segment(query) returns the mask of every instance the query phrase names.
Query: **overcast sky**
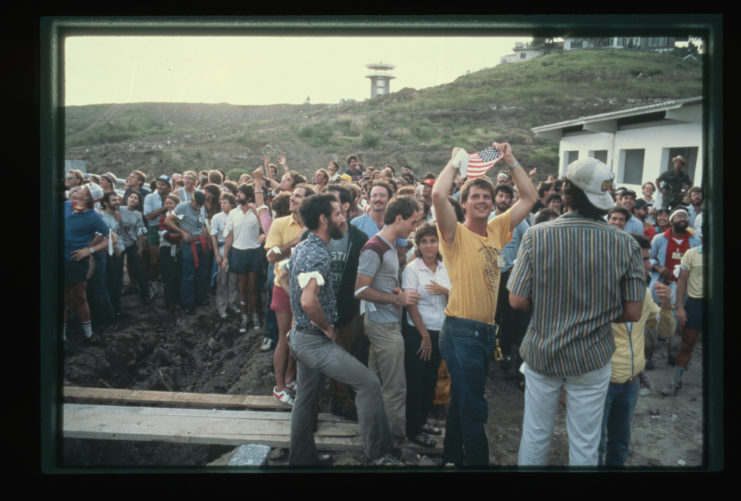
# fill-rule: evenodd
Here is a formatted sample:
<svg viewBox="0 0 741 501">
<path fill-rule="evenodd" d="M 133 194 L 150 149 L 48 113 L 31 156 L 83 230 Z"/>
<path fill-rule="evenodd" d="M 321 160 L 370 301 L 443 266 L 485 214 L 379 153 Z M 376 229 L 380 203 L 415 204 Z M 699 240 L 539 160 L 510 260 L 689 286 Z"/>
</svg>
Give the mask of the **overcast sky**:
<svg viewBox="0 0 741 501">
<path fill-rule="evenodd" d="M 369 63 L 383 62 L 396 66 L 389 72 L 396 77 L 390 83 L 392 93 L 406 87 L 420 89 L 451 82 L 467 72 L 497 66 L 502 56 L 513 53 L 514 42 L 527 42 L 531 38 L 491 37 L 275 37 L 176 37 L 172 36 L 82 37 L 65 38 L 65 105 L 141 102 L 228 103 L 238 105 L 301 104 L 309 97 L 312 103 L 336 103 L 343 99 L 363 100 L 370 97 Z"/>
</svg>

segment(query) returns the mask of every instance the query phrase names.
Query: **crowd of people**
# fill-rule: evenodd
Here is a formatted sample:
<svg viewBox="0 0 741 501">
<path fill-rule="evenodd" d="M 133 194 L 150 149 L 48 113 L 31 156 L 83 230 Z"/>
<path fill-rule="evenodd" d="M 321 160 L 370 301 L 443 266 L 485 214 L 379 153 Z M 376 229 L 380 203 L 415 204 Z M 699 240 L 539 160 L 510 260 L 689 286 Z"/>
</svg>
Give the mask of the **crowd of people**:
<svg viewBox="0 0 741 501">
<path fill-rule="evenodd" d="M 274 398 L 292 409 L 289 464 L 310 465 L 319 462 L 313 436 L 324 378 L 328 378 L 332 413 L 359 422 L 365 452 L 375 465 L 399 464 L 396 452 L 407 442 L 434 448 L 442 431 L 429 420 L 441 373 L 450 377 L 442 464 L 483 466 L 489 464 L 485 388 L 490 361 L 498 359 L 526 394 L 519 465 L 545 465 L 558 403 L 565 398 L 569 423 L 570 464 L 621 466 L 630 447 L 630 423 L 637 396 L 652 392 L 649 372 L 658 336 L 671 337 L 679 325 L 683 345 L 669 357 L 676 373 L 665 395 L 676 396 L 702 326 L 702 189 L 690 185 L 681 155 L 674 159 L 674 169 L 643 185 L 641 195 L 622 187 L 615 189 L 613 174 L 597 159 L 572 162 L 565 177 L 534 184 L 536 169 L 527 172 L 516 160 L 509 143 L 493 143 L 505 167 L 496 174 L 468 179 L 457 161 L 458 147 L 442 171 L 418 176 L 409 168 L 363 166 L 356 155 L 316 170 L 311 180 L 288 167 L 285 155 L 231 180 L 220 170 L 163 174 L 149 181 L 143 170 L 132 170 L 121 195 L 112 172 L 97 176 L 71 170 L 65 176 L 65 306 L 63 338 L 67 339 L 68 318 L 74 318 L 88 343 L 102 343 L 100 334 L 114 332 L 122 315 L 121 295 L 136 294 L 145 306 L 160 298 L 169 315 L 190 315 L 211 309 L 223 319 L 238 315 L 240 334 L 251 328 L 265 333 L 259 350 L 273 352 Z"/>
</svg>

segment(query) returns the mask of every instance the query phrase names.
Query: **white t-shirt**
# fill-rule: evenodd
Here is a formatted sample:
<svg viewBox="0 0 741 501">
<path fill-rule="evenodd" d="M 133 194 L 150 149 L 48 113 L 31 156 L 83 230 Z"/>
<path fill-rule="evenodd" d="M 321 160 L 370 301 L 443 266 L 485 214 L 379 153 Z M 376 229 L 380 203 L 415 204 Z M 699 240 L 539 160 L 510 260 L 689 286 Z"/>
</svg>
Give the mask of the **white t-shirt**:
<svg viewBox="0 0 741 501">
<path fill-rule="evenodd" d="M 444 311 L 447 304 L 447 295 L 431 295 L 425 287 L 433 281 L 447 289 L 451 286 L 448 274 L 442 261 L 438 261 L 436 270 L 434 272 L 427 267 L 421 258 L 417 258 L 408 263 L 402 273 L 402 287 L 405 291 L 416 290 L 420 295 L 420 299 L 416 305 L 425 326 L 428 330 L 439 331 L 442 327 L 445 316 Z M 411 317 L 407 315 L 409 325 L 414 326 Z"/>
<path fill-rule="evenodd" d="M 232 247 L 241 250 L 252 249 L 262 247 L 258 239 L 260 235 L 260 226 L 257 217 L 250 208 L 245 214 L 240 206 L 231 210 L 227 216 L 224 231 L 224 238 L 233 230 L 233 240 Z"/>
</svg>

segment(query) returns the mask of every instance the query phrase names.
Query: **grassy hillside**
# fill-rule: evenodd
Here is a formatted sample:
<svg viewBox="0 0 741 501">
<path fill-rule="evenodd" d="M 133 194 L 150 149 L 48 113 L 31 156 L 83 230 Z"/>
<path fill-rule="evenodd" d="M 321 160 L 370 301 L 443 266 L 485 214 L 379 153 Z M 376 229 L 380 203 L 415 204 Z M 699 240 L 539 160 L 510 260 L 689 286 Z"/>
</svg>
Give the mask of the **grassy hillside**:
<svg viewBox="0 0 741 501">
<path fill-rule="evenodd" d="M 190 169 L 198 170 L 219 167 L 225 170 L 253 170 L 266 154 L 272 158 L 285 153 L 290 166 L 307 174 L 335 159 L 342 162 L 349 153 L 359 154 L 364 165 L 410 165 L 417 173 L 438 172 L 449 156 L 450 147 L 458 145 L 472 151 L 494 141 L 509 141 L 522 165 L 539 168 L 539 177 L 556 172 L 558 144 L 533 137 L 531 127 L 671 99 L 702 95 L 702 63 L 682 60 L 675 56 L 641 52 L 592 50 L 553 54 L 522 63 L 503 65 L 465 75 L 451 83 L 421 90 L 405 89 L 376 99 L 338 105 L 308 105 L 244 106 L 192 104 L 162 104 L 98 105 L 66 108 L 66 158 L 86 160 L 90 172 L 112 171 L 121 177 L 138 167 L 151 176 Z"/>
</svg>

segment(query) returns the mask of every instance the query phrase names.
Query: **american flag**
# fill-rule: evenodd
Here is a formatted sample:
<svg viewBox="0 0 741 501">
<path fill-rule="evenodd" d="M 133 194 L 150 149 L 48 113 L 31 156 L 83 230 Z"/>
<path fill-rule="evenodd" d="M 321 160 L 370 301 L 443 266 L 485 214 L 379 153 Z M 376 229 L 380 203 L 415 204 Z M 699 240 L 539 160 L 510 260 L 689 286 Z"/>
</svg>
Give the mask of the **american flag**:
<svg viewBox="0 0 741 501">
<path fill-rule="evenodd" d="M 483 150 L 475 153 L 468 154 L 468 160 L 467 177 L 472 178 L 481 177 L 502 157 L 502 153 L 497 150 L 492 146 L 490 146 Z"/>
</svg>

